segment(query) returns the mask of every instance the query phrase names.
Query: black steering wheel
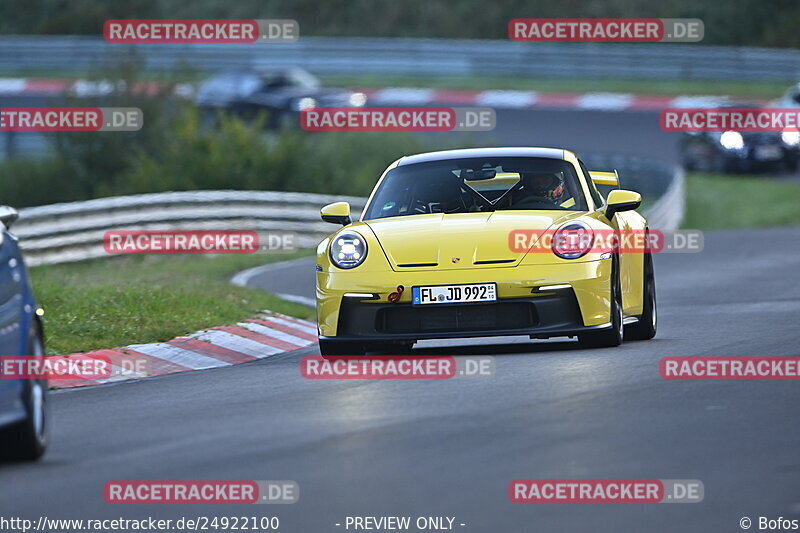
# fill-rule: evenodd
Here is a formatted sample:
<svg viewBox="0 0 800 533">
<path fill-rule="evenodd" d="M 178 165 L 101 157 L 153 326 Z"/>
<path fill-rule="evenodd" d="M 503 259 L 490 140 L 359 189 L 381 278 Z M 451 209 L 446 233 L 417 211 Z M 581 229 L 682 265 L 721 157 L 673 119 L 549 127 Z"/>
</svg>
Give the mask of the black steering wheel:
<svg viewBox="0 0 800 533">
<path fill-rule="evenodd" d="M 413 211 L 417 214 L 442 213 L 448 213 L 459 212 L 464 209 L 460 203 L 460 199 L 456 199 L 440 202 L 427 202 L 415 198 L 414 203 Z"/>
</svg>

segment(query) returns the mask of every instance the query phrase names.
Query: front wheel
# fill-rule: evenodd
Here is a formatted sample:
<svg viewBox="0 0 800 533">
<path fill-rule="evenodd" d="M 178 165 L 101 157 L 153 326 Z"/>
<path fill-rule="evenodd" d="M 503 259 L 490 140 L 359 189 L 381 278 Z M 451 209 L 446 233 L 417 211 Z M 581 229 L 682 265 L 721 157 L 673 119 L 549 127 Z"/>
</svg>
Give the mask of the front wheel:
<svg viewBox="0 0 800 533">
<path fill-rule="evenodd" d="M 44 454 L 47 444 L 47 412 L 46 405 L 48 385 L 45 379 L 28 379 L 24 384 L 22 400 L 27 414 L 26 418 L 20 422 L 4 430 L 0 439 L 2 443 L 3 457 L 12 460 L 34 461 Z M 29 334 L 28 349 L 26 355 L 44 357 L 44 347 L 41 329 L 35 322 Z"/>
<path fill-rule="evenodd" d="M 615 261 L 611 277 L 611 303 L 610 308 L 611 324 L 610 328 L 602 331 L 585 333 L 578 336 L 579 343 L 585 347 L 590 348 L 598 348 L 619 346 L 622 342 L 624 333 L 624 322 L 622 302 L 622 294 L 617 265 Z"/>
<path fill-rule="evenodd" d="M 657 328 L 657 311 L 656 294 L 652 256 L 648 253 L 645 257 L 644 274 L 643 313 L 639 318 L 638 322 L 630 325 L 625 328 L 625 340 L 649 340 L 656 336 Z"/>
</svg>

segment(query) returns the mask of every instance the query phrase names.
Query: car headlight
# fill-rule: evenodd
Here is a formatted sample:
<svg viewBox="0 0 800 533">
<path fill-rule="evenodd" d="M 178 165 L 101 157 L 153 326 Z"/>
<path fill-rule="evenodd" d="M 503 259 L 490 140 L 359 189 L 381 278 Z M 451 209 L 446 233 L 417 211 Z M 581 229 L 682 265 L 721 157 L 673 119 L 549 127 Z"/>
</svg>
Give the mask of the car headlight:
<svg viewBox="0 0 800 533">
<path fill-rule="evenodd" d="M 367 98 L 365 93 L 361 92 L 355 92 L 350 95 L 348 100 L 350 106 L 355 107 L 363 107 L 366 103 Z"/>
<path fill-rule="evenodd" d="M 786 145 L 793 146 L 797 146 L 800 142 L 800 131 L 785 131 L 781 133 L 781 137 L 783 141 Z"/>
<path fill-rule="evenodd" d="M 744 148 L 744 142 L 741 133 L 734 131 L 726 131 L 721 135 L 720 140 L 720 144 L 725 148 L 731 150 L 736 150 Z"/>
<path fill-rule="evenodd" d="M 367 245 L 364 239 L 360 234 L 353 232 L 344 232 L 336 236 L 330 244 L 330 256 L 333 263 L 338 267 L 344 269 L 351 269 L 356 267 L 362 263 L 366 257 L 367 253 Z"/>
<path fill-rule="evenodd" d="M 312 108 L 317 107 L 317 103 L 315 99 L 310 97 L 303 97 L 296 101 L 295 106 L 296 110 L 301 111 Z"/>
<path fill-rule="evenodd" d="M 564 259 L 576 259 L 581 257 L 588 253 L 592 247 L 594 242 L 594 234 L 592 228 L 581 222 L 570 222 L 560 227 L 554 234 L 551 247 L 554 254 Z"/>
</svg>

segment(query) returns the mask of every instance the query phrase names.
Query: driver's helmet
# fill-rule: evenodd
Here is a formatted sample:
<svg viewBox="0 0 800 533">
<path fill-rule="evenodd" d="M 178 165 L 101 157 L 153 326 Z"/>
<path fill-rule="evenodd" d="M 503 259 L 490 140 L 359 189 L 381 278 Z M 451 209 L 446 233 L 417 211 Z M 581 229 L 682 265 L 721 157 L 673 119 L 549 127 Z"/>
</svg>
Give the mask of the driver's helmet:
<svg viewBox="0 0 800 533">
<path fill-rule="evenodd" d="M 563 195 L 564 189 L 563 181 L 557 174 L 549 173 L 523 172 L 519 175 L 522 187 L 522 192 L 527 196 L 543 197 L 553 200 L 557 200 Z"/>
</svg>

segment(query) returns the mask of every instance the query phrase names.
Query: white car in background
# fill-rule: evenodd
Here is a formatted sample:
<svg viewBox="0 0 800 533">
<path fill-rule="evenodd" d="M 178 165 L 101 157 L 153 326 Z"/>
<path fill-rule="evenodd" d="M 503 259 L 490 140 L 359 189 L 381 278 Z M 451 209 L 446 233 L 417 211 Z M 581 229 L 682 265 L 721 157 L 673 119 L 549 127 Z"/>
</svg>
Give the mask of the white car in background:
<svg viewBox="0 0 800 533">
<path fill-rule="evenodd" d="M 774 102 L 774 107 L 779 108 L 800 108 L 800 82 L 788 88 L 782 97 Z"/>
</svg>

